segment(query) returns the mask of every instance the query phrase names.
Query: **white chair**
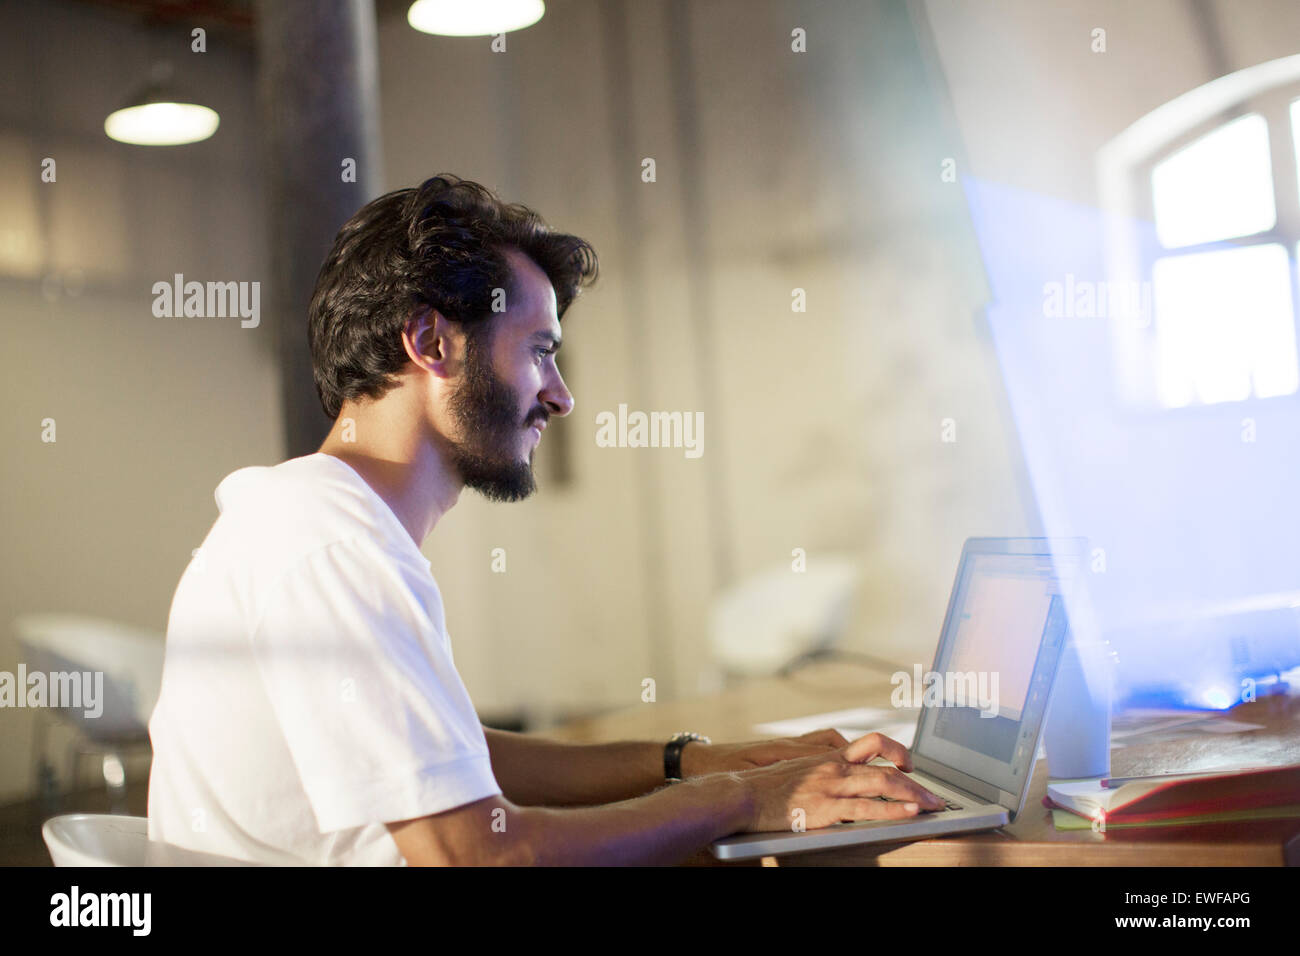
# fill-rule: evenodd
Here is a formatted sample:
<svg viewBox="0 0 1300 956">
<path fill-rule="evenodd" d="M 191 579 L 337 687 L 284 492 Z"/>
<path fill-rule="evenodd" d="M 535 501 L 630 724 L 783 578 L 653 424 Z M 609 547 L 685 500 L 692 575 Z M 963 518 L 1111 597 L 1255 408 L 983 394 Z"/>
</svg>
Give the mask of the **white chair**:
<svg viewBox="0 0 1300 956">
<path fill-rule="evenodd" d="M 831 653 L 846 629 L 860 572 L 854 560 L 846 555 L 818 555 L 811 559 L 806 570 L 797 573 L 787 564 L 778 565 L 744 580 L 719 597 L 713 604 L 709 635 L 713 658 L 729 676 L 765 676 L 775 674 L 801 661 Z"/>
<path fill-rule="evenodd" d="M 105 783 L 114 810 L 121 812 L 125 807 L 125 770 L 122 758 L 129 753 L 148 751 L 148 721 L 160 690 L 164 643 L 161 634 L 105 620 L 67 614 L 37 614 L 20 616 L 15 622 L 18 641 L 29 671 L 50 672 L 103 672 L 101 714 L 88 718 L 84 708 L 47 708 L 49 713 L 73 726 L 78 733 L 69 750 L 69 773 L 64 790 L 76 790 L 79 761 L 86 755 L 99 756 Z M 53 809 L 53 773 L 45 756 L 46 711 L 37 711 L 33 747 L 36 778 L 47 809 Z"/>
<path fill-rule="evenodd" d="M 251 866 L 260 865 L 227 857 L 188 850 L 148 838 L 148 823 L 145 817 L 98 814 L 68 814 L 49 819 L 42 825 L 42 835 L 55 867 L 226 866 Z"/>
</svg>

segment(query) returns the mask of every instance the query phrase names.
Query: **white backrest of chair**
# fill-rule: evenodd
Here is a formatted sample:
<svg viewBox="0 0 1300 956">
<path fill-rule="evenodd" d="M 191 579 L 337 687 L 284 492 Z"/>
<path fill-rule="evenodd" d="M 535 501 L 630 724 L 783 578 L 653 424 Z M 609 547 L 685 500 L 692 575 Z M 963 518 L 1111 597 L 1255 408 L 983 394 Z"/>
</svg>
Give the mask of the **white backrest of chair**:
<svg viewBox="0 0 1300 956">
<path fill-rule="evenodd" d="M 730 673 L 758 676 L 772 674 L 804 653 L 833 645 L 845 629 L 860 576 L 859 569 L 851 555 L 818 555 L 803 572 L 795 573 L 789 564 L 778 564 L 739 582 L 713 601 L 708 639 L 714 660 Z"/>
<path fill-rule="evenodd" d="M 159 694 L 164 653 L 164 640 L 161 634 L 112 621 L 72 614 L 25 614 L 14 619 L 14 630 L 30 671 L 98 671 L 104 674 L 104 712 L 94 719 L 86 718 L 77 708 L 60 710 L 59 715 L 78 725 L 80 730 L 92 739 L 132 732 L 144 732 Z"/>
<path fill-rule="evenodd" d="M 42 828 L 42 834 L 55 866 L 144 866 L 147 862 L 148 830 L 146 817 L 97 814 L 72 814 L 55 817 L 45 822 Z"/>
<path fill-rule="evenodd" d="M 148 838 L 148 823 L 145 817 L 100 814 L 71 814 L 51 818 L 42 826 L 42 834 L 55 866 L 251 866 L 258 865 L 232 858 L 194 851 Z"/>
</svg>

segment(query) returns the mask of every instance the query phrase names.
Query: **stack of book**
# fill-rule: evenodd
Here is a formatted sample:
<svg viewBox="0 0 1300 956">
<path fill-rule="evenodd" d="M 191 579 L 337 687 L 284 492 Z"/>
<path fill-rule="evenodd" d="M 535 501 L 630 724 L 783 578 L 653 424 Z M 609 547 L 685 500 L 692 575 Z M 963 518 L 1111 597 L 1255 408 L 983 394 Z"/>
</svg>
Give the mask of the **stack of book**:
<svg viewBox="0 0 1300 956">
<path fill-rule="evenodd" d="M 1059 781 L 1050 783 L 1043 804 L 1052 809 L 1055 828 L 1107 830 L 1121 828 L 1184 825 L 1293 817 L 1300 817 L 1300 765 L 1231 771 L 1101 780 Z"/>
</svg>

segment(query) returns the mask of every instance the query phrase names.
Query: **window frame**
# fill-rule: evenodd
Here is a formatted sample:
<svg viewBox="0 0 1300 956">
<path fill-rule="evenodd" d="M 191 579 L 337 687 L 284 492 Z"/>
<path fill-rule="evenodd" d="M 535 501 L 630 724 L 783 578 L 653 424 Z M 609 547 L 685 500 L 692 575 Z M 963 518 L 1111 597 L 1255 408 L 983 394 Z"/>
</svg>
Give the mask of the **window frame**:
<svg viewBox="0 0 1300 956">
<path fill-rule="evenodd" d="M 1296 55 L 1260 64 L 1204 84 L 1151 111 L 1098 151 L 1098 183 L 1105 225 L 1104 245 L 1108 281 L 1145 283 L 1152 291 L 1151 300 L 1154 313 L 1153 267 L 1157 259 L 1256 245 L 1280 244 L 1287 255 L 1293 331 L 1300 365 L 1300 210 L 1300 165 L 1291 118 L 1291 104 L 1300 98 L 1300 54 Z M 1266 125 L 1273 182 L 1274 226 L 1251 235 L 1165 248 L 1156 234 L 1152 172 L 1158 164 L 1227 123 L 1253 113 L 1262 116 Z M 1262 398 L 1253 393 L 1243 400 L 1207 403 L 1197 401 L 1174 408 L 1160 403 L 1156 353 L 1157 333 L 1153 313 L 1137 321 L 1111 320 L 1114 374 L 1119 400 L 1133 411 L 1156 409 L 1164 414 L 1230 410 L 1235 416 L 1249 402 L 1298 401 L 1300 392 Z"/>
</svg>

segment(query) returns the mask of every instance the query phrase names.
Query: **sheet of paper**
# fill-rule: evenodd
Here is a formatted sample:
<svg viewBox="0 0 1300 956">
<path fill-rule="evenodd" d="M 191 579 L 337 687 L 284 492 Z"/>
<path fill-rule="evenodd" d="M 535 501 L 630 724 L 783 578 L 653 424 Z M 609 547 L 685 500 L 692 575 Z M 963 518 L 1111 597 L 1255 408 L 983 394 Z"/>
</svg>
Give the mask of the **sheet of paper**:
<svg viewBox="0 0 1300 956">
<path fill-rule="evenodd" d="M 1198 714 L 1191 714 L 1160 721 L 1142 726 L 1130 727 L 1112 728 L 1111 737 L 1112 741 L 1177 729 L 1181 732 L 1231 734 L 1263 729 L 1263 725 L 1254 724 Z"/>
<path fill-rule="evenodd" d="M 874 708 L 854 708 L 849 709 L 767 722 L 755 725 L 754 731 L 764 736 L 781 737 L 795 736 L 825 728 L 868 728 L 863 734 L 880 725 L 900 722 L 900 716 L 911 715 L 914 722 L 915 711 Z"/>
<path fill-rule="evenodd" d="M 1144 735 L 1203 720 L 1204 716 L 1197 714 L 1189 715 L 1185 713 L 1179 716 L 1143 724 L 1131 725 L 1112 725 L 1111 739 L 1115 740 L 1137 735 Z"/>
<path fill-rule="evenodd" d="M 851 741 L 872 732 L 878 732 L 897 741 L 907 747 L 911 747 L 914 739 L 915 727 L 914 721 L 872 726 L 868 728 L 836 728 L 847 740 Z"/>
<path fill-rule="evenodd" d="M 1265 725 L 1261 725 L 1238 721 L 1221 719 L 1207 720 L 1195 728 L 1199 732 L 1206 732 L 1224 734 L 1239 733 L 1263 729 Z"/>
<path fill-rule="evenodd" d="M 1129 708 L 1116 716 L 1116 722 L 1131 720 L 1140 722 L 1146 720 L 1153 720 L 1161 718 L 1194 718 L 1214 715 L 1215 711 L 1205 710 L 1205 711 L 1169 708 Z"/>
<path fill-rule="evenodd" d="M 754 725 L 754 732 L 764 737 L 789 737 L 828 727 L 836 729 L 842 736 L 851 741 L 868 733 L 879 732 L 910 748 L 914 742 L 917 710 L 908 709 L 890 710 L 874 708 L 858 708 L 762 723 Z M 1041 744 L 1035 759 L 1042 759 L 1046 753 Z"/>
</svg>

